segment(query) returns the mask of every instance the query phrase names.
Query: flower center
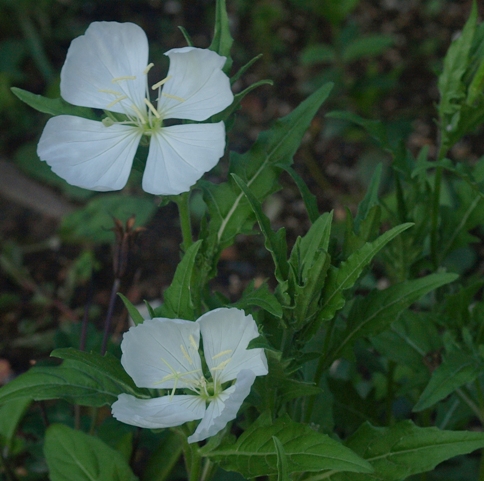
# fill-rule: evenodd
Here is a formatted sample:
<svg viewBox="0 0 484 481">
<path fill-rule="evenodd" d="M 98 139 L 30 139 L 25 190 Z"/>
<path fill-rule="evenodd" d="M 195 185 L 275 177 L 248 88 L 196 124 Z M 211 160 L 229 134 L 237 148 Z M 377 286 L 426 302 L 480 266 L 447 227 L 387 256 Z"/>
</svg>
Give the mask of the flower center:
<svg viewBox="0 0 484 481">
<path fill-rule="evenodd" d="M 111 82 L 119 86 L 118 88 L 99 89 L 99 92 L 106 93 L 114 98 L 106 105 L 106 111 L 107 117 L 103 120 L 103 124 L 107 127 L 116 124 L 132 125 L 138 128 L 146 135 L 151 135 L 161 128 L 163 120 L 162 113 L 155 107 L 150 99 L 150 93 L 147 76 L 154 64 L 150 63 L 142 72 L 145 77 L 145 96 L 143 99 L 143 105 L 136 105 L 136 103 L 129 95 L 129 89 L 122 88 L 123 84 L 138 79 L 133 75 L 129 75 L 112 78 Z M 151 86 L 151 90 L 158 90 L 157 102 L 161 96 L 181 102 L 186 101 L 183 98 L 163 92 L 160 88 L 173 78 L 169 76 Z M 126 119 L 120 120 L 109 110 L 117 104 L 120 104 Z"/>
</svg>

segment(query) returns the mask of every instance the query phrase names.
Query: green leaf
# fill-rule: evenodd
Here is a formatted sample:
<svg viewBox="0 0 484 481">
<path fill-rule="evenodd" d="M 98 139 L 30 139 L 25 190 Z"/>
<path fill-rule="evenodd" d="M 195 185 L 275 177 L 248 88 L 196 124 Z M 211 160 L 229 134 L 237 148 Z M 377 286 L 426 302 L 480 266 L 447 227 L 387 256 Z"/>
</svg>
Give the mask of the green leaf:
<svg viewBox="0 0 484 481">
<path fill-rule="evenodd" d="M 356 216 L 354 220 L 355 231 L 358 233 L 359 231 L 360 223 L 367 218 L 371 209 L 376 205 L 379 205 L 378 191 L 380 186 L 382 170 L 382 165 L 383 164 L 379 163 L 376 168 L 373 174 L 371 181 L 364 198 L 359 204 Z"/>
<path fill-rule="evenodd" d="M 302 178 L 292 167 L 288 166 L 283 166 L 284 170 L 289 173 L 292 178 L 296 184 L 300 192 L 308 214 L 310 220 L 313 224 L 319 217 L 319 211 L 317 202 L 317 198 L 311 193 L 305 182 Z"/>
<path fill-rule="evenodd" d="M 409 222 L 395 227 L 388 231 L 372 242 L 366 243 L 361 248 L 350 255 L 347 260 L 342 262 L 338 268 L 334 268 L 329 271 L 322 298 L 321 311 L 318 317 L 321 321 L 331 319 L 335 313 L 345 305 L 344 291 L 352 287 L 355 283 L 365 268 L 382 248 L 399 234 L 413 225 Z"/>
<path fill-rule="evenodd" d="M 347 319 L 347 326 L 341 335 L 333 341 L 334 350 L 329 358 L 335 359 L 341 356 L 347 346 L 353 345 L 355 340 L 364 336 L 375 335 L 384 330 L 397 319 L 401 312 L 406 309 L 427 293 L 456 280 L 459 275 L 441 273 L 432 274 L 420 279 L 405 281 L 383 290 L 373 290 L 368 296 L 358 299 L 353 305 Z"/>
<path fill-rule="evenodd" d="M 394 43 L 394 38 L 389 35 L 377 35 L 379 34 L 364 37 L 359 36 L 353 41 L 344 47 L 342 55 L 342 61 L 349 63 L 364 58 L 378 56 L 390 48 Z"/>
<path fill-rule="evenodd" d="M 25 373 L 19 376 L 0 389 L 0 403 L 16 400 L 29 399 L 37 400 L 62 399 L 82 405 L 99 407 L 105 405 L 111 405 L 117 398 L 120 393 L 127 393 L 140 397 L 148 397 L 145 390 L 137 388 L 122 367 L 118 359 L 108 353 L 104 357 L 98 354 L 79 351 L 71 348 L 54 350 L 52 356 L 66 359 L 60 366 L 50 367 L 34 367 Z"/>
<path fill-rule="evenodd" d="M 164 303 L 154 310 L 156 317 L 165 317 L 178 319 L 193 320 L 195 313 L 192 297 L 193 283 L 193 276 L 197 255 L 203 241 L 199 240 L 190 246 L 185 253 L 181 261 L 178 265 L 171 285 L 164 291 Z"/>
<path fill-rule="evenodd" d="M 5 453 L 8 453 L 12 449 L 14 438 L 18 425 L 31 403 L 30 399 L 26 398 L 26 399 L 15 400 L 6 403 L 0 407 L 0 445 L 2 449 L 6 449 Z"/>
<path fill-rule="evenodd" d="M 281 305 L 273 294 L 269 290 L 269 288 L 266 282 L 262 283 L 257 289 L 254 289 L 254 281 L 251 281 L 244 291 L 243 291 L 241 299 L 231 306 L 243 309 L 254 306 L 260 307 L 276 317 L 281 318 L 283 313 Z"/>
<path fill-rule="evenodd" d="M 53 424 L 46 430 L 44 452 L 49 471 L 49 480 L 54 481 L 98 481 L 102 480 L 119 481 L 134 481 L 138 479 L 132 472 L 127 462 L 120 453 L 107 445 L 98 438 L 89 435 L 61 424 Z"/>
<path fill-rule="evenodd" d="M 65 240 L 73 242 L 83 241 L 105 243 L 111 243 L 114 239 L 114 234 L 111 228 L 114 226 L 113 217 L 123 221 L 134 215 L 136 216 L 136 225 L 144 225 L 150 220 L 156 209 L 156 205 L 149 199 L 142 197 L 129 196 L 121 194 L 102 194 L 89 201 L 86 206 L 64 217 L 60 227 L 60 234 Z"/>
<path fill-rule="evenodd" d="M 233 43 L 233 39 L 230 34 L 229 21 L 227 14 L 225 0 L 217 0 L 216 5 L 216 14 L 214 32 L 212 43 L 209 47 L 210 50 L 214 51 L 220 55 L 226 57 L 226 61 L 223 70 L 226 74 L 229 72 L 232 65 L 232 59 L 230 55 L 231 48 Z"/>
<path fill-rule="evenodd" d="M 484 447 L 484 433 L 461 431 L 444 431 L 434 427 L 422 428 L 416 426 L 410 421 L 403 421 L 388 428 L 375 427 L 365 422 L 344 444 L 367 460 L 373 466 L 374 471 L 371 475 L 338 473 L 326 478 L 331 481 L 400 481 L 412 475 L 433 470 L 436 465 L 446 460 Z"/>
<path fill-rule="evenodd" d="M 13 87 L 10 89 L 19 99 L 27 104 L 31 107 L 43 113 L 46 113 L 54 116 L 59 115 L 71 115 L 92 120 L 99 120 L 91 108 L 75 106 L 70 104 L 61 98 L 52 99 L 37 95 L 19 88 Z"/>
<path fill-rule="evenodd" d="M 290 165 L 294 154 L 298 148 L 303 136 L 316 112 L 329 95 L 333 84 L 325 84 L 295 109 L 292 113 L 277 121 L 275 125 L 270 131 L 261 133 L 249 151 L 243 154 L 231 153 L 230 172 L 239 176 L 247 185 L 252 193 L 259 202 L 263 202 L 268 196 L 279 188 L 278 181 L 281 165 Z M 248 233 L 254 224 L 253 212 L 246 197 L 231 176 L 227 182 L 217 185 L 203 181 L 199 181 L 210 216 L 207 244 L 212 251 L 207 254 L 210 259 L 216 259 L 221 250 L 232 243 L 236 235 L 243 232 Z"/>
<path fill-rule="evenodd" d="M 248 478 L 266 475 L 274 475 L 278 473 L 278 458 L 276 448 L 273 441 L 273 437 L 277 437 L 285 453 L 287 463 L 286 467 L 287 473 L 302 472 L 318 472 L 324 470 L 359 472 L 371 472 L 370 465 L 340 443 L 323 434 L 317 432 L 306 425 L 294 422 L 286 415 L 272 423 L 269 416 L 262 415 L 254 424 L 242 434 L 235 444 L 223 446 L 217 450 L 209 452 L 206 456 L 219 463 L 223 469 L 238 472 Z"/>
<path fill-rule="evenodd" d="M 414 412 L 419 412 L 432 406 L 446 397 L 458 388 L 463 385 L 474 381 L 482 372 L 483 366 L 479 359 L 462 351 L 454 351 L 447 355 L 443 361 L 433 372 L 430 380 L 413 409 Z"/>
<path fill-rule="evenodd" d="M 276 450 L 277 460 L 277 481 L 289 481 L 288 466 L 287 456 L 286 456 L 283 445 L 277 437 L 273 435 L 272 439 Z"/>
<path fill-rule="evenodd" d="M 137 325 L 143 323 L 144 319 L 143 317 L 132 303 L 121 293 L 117 293 L 123 302 L 129 314 L 135 325 Z"/>
<path fill-rule="evenodd" d="M 267 249 L 272 255 L 275 267 L 275 275 L 277 280 L 282 284 L 287 279 L 289 266 L 287 260 L 287 246 L 284 227 L 274 232 L 271 227 L 269 218 L 263 213 L 261 205 L 241 178 L 234 174 L 231 174 L 235 181 L 247 198 L 256 217 L 265 240 L 265 245 Z"/>
<path fill-rule="evenodd" d="M 459 104 L 465 97 L 465 87 L 463 81 L 464 75 L 468 66 L 469 56 L 475 32 L 477 19 L 477 6 L 474 0 L 469 18 L 464 27 L 460 36 L 452 42 L 445 56 L 443 70 L 438 79 L 438 87 L 440 94 L 440 100 L 438 108 L 439 116 L 442 122 L 445 116 L 450 116 L 459 110 Z M 441 125 L 442 132 L 446 131 L 447 125 Z"/>
<path fill-rule="evenodd" d="M 302 51 L 300 61 L 303 66 L 309 66 L 314 65 L 320 63 L 333 63 L 336 58 L 336 52 L 334 48 L 330 45 L 322 43 L 324 44 L 319 44 L 311 45 L 307 47 Z"/>
<path fill-rule="evenodd" d="M 161 435 L 163 436 L 162 440 L 154 451 L 150 455 L 146 465 L 143 470 L 142 481 L 164 481 L 168 480 L 171 473 L 182 453 L 185 440 L 182 434 L 172 431 L 167 430 Z"/>
</svg>

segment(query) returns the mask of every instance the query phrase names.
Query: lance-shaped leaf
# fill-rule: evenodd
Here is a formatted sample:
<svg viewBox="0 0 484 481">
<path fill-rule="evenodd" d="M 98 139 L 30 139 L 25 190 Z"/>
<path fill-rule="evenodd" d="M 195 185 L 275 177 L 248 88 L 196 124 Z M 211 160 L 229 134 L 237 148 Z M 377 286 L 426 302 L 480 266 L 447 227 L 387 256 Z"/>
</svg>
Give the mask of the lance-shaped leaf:
<svg viewBox="0 0 484 481">
<path fill-rule="evenodd" d="M 44 452 L 49 471 L 49 480 L 54 481 L 89 481 L 100 480 L 123 481 L 134 481 L 138 479 L 132 472 L 128 463 L 119 452 L 110 447 L 98 438 L 60 424 L 53 424 L 47 429 L 45 439 Z"/>
<path fill-rule="evenodd" d="M 426 294 L 457 279 L 459 275 L 448 273 L 439 273 L 430 275 L 420 279 L 406 281 L 395 285 L 383 290 L 373 290 L 368 296 L 358 299 L 353 305 L 347 319 L 347 327 L 338 338 L 332 341 L 333 349 L 329 359 L 338 359 L 347 346 L 353 345 L 355 340 L 364 336 L 375 335 L 381 332 L 397 319 L 400 313 Z"/>
<path fill-rule="evenodd" d="M 462 385 L 472 382 L 482 373 L 483 368 L 482 361 L 474 356 L 461 351 L 454 351 L 445 357 L 444 361 L 435 369 L 430 380 L 413 409 L 416 412 L 429 408 L 453 392 Z"/>
<path fill-rule="evenodd" d="M 371 261 L 376 254 L 389 242 L 399 234 L 414 224 L 407 223 L 395 227 L 385 233 L 372 242 L 364 244 L 362 247 L 353 253 L 337 268 L 330 269 L 322 298 L 321 311 L 318 317 L 320 321 L 331 319 L 335 313 L 345 305 L 344 291 L 352 287 L 355 283 L 365 268 Z"/>
<path fill-rule="evenodd" d="M 193 293 L 192 288 L 193 276 L 197 254 L 203 241 L 199 240 L 189 247 L 177 267 L 172 283 L 164 292 L 164 303 L 159 307 L 154 309 L 155 317 L 161 317 L 174 318 L 190 320 L 194 319 L 195 315 L 194 304 L 192 299 Z"/>
<path fill-rule="evenodd" d="M 85 107 L 81 107 L 70 104 L 60 97 L 53 99 L 34 94 L 16 87 L 12 87 L 11 90 L 19 99 L 31 107 L 43 113 L 46 113 L 54 116 L 59 115 L 71 115 L 93 120 L 98 120 L 92 109 Z"/>
<path fill-rule="evenodd" d="M 484 447 L 484 433 L 461 431 L 444 431 L 434 427 L 422 428 L 416 426 L 410 421 L 403 421 L 389 428 L 375 427 L 366 422 L 344 444 L 373 465 L 374 471 L 371 475 L 359 474 L 336 473 L 324 478 L 317 478 L 333 481 L 400 481 L 412 475 L 429 471 L 441 462 L 459 455 L 466 454 Z"/>
<path fill-rule="evenodd" d="M 303 136 L 315 114 L 329 94 L 333 84 L 325 84 L 288 115 L 278 120 L 270 131 L 261 133 L 249 151 L 243 154 L 231 153 L 230 173 L 235 173 L 246 183 L 252 193 L 259 202 L 265 201 L 266 197 L 279 188 L 278 179 L 281 168 L 279 165 L 291 165 L 293 156 L 300 145 Z M 203 190 L 204 199 L 207 204 L 210 217 L 207 245 L 212 248 L 209 258 L 217 258 L 222 249 L 232 243 L 236 235 L 242 232 L 249 232 L 253 225 L 253 212 L 246 197 L 230 176 L 228 181 L 218 185 L 202 181 L 198 182 Z"/>
<path fill-rule="evenodd" d="M 28 408 L 31 402 L 27 397 L 26 399 L 11 401 L 5 404 L 0 407 L 0 444 L 5 457 L 12 448 L 15 435 L 18 425 Z"/>
<path fill-rule="evenodd" d="M 242 297 L 236 303 L 232 304 L 232 307 L 236 307 L 242 309 L 246 309 L 247 307 L 258 306 L 265 310 L 277 318 L 281 318 L 283 313 L 281 305 L 274 295 L 269 290 L 268 283 L 264 282 L 256 289 L 254 289 L 254 283 L 252 280 L 242 293 Z"/>
<path fill-rule="evenodd" d="M 27 398 L 35 400 L 62 399 L 82 405 L 99 407 L 112 404 L 117 398 L 120 393 L 127 393 L 140 397 L 148 397 L 145 390 L 137 388 L 131 379 L 123 369 L 118 359 L 108 353 L 103 356 L 93 353 L 88 353 L 69 348 L 55 350 L 51 355 L 65 359 L 61 365 L 53 367 L 34 367 L 7 384 L 0 389 L 0 403 Z"/>
<path fill-rule="evenodd" d="M 271 227 L 269 218 L 263 213 L 261 205 L 241 178 L 234 174 L 232 174 L 235 181 L 249 201 L 250 205 L 253 210 L 265 239 L 265 246 L 272 255 L 275 267 L 275 275 L 277 280 L 282 283 L 287 279 L 288 274 L 287 251 L 287 246 L 284 227 L 274 232 Z"/>
<path fill-rule="evenodd" d="M 215 23 L 213 39 L 209 49 L 214 51 L 227 59 L 223 69 L 225 73 L 229 72 L 232 65 L 232 59 L 230 55 L 231 48 L 233 43 L 233 39 L 230 34 L 229 21 L 226 9 L 226 0 L 216 0 L 216 6 Z"/>
<path fill-rule="evenodd" d="M 248 478 L 266 475 L 274 475 L 278 473 L 278 457 L 273 437 L 277 437 L 285 453 L 287 473 L 302 472 L 311 472 L 327 470 L 358 472 L 372 472 L 371 466 L 350 450 L 328 436 L 315 431 L 306 425 L 293 422 L 287 415 L 271 423 L 270 416 L 263 416 L 242 434 L 235 444 L 222 447 L 206 454 L 212 460 L 220 463 L 221 467 L 227 470 L 236 471 Z"/>
<path fill-rule="evenodd" d="M 287 457 L 285 453 L 284 448 L 282 444 L 279 439 L 275 436 L 272 437 L 276 449 L 277 459 L 277 468 L 278 470 L 277 481 L 290 481 L 288 470 L 288 466 Z"/>
</svg>

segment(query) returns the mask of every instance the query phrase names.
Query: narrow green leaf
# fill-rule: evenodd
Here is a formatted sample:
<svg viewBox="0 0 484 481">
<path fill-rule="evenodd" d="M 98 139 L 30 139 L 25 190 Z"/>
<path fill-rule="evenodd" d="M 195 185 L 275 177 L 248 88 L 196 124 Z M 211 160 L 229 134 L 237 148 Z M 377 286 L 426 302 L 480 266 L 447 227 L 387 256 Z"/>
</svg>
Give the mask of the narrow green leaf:
<svg viewBox="0 0 484 481">
<path fill-rule="evenodd" d="M 279 188 L 278 181 L 281 165 L 290 165 L 294 154 L 298 148 L 302 138 L 316 112 L 328 96 L 332 88 L 332 84 L 325 84 L 295 109 L 292 113 L 277 121 L 271 130 L 260 135 L 249 151 L 243 154 L 231 153 L 230 173 L 234 173 L 242 179 L 259 202 L 263 202 L 268 196 Z M 242 232 L 249 232 L 253 225 L 253 212 L 246 197 L 230 176 L 229 181 L 218 185 L 206 182 L 199 182 L 210 214 L 209 237 L 207 244 L 215 251 L 208 256 L 217 258 L 223 248 L 231 244 L 236 236 Z"/>
<path fill-rule="evenodd" d="M 324 289 L 320 313 L 317 317 L 321 320 L 331 319 L 337 311 L 345 305 L 344 291 L 352 287 L 355 283 L 365 268 L 382 248 L 399 234 L 414 224 L 406 223 L 395 227 L 386 232 L 374 241 L 366 244 L 360 249 L 351 254 L 346 261 L 342 262 L 339 268 L 330 269 L 327 281 Z"/>
<path fill-rule="evenodd" d="M 230 33 L 229 22 L 226 9 L 226 4 L 225 0 L 216 0 L 216 15 L 213 39 L 209 49 L 214 51 L 227 59 L 223 69 L 225 73 L 229 72 L 232 65 L 232 59 L 230 55 L 231 48 L 233 43 L 233 39 Z"/>
<path fill-rule="evenodd" d="M 197 254 L 203 241 L 199 240 L 190 246 L 185 253 L 181 261 L 178 265 L 171 285 L 164 292 L 164 302 L 160 307 L 153 309 L 157 317 L 163 317 L 193 320 L 195 313 L 192 298 L 192 286 L 193 275 Z"/>
<path fill-rule="evenodd" d="M 26 398 L 8 402 L 0 407 L 0 445 L 2 448 L 2 452 L 5 449 L 4 453 L 8 453 L 12 448 L 14 438 L 18 425 L 31 403 L 30 399 Z"/>
<path fill-rule="evenodd" d="M 261 205 L 240 177 L 235 174 L 231 174 L 235 181 L 249 201 L 252 209 L 258 221 L 261 231 L 264 235 L 266 248 L 271 252 L 275 266 L 275 275 L 279 282 L 284 282 L 287 278 L 288 274 L 287 251 L 287 245 L 285 237 L 285 229 L 283 228 L 276 232 L 272 231 L 269 218 L 263 213 Z"/>
<path fill-rule="evenodd" d="M 49 471 L 49 480 L 54 481 L 96 481 L 100 480 L 121 481 L 134 481 L 138 479 L 132 472 L 127 462 L 120 453 L 107 445 L 98 438 L 60 424 L 53 424 L 46 430 L 44 452 Z"/>
<path fill-rule="evenodd" d="M 145 390 L 137 388 L 116 358 L 108 353 L 104 357 L 94 353 L 88 353 L 69 348 L 54 350 L 52 355 L 66 359 L 60 366 L 50 367 L 34 367 L 25 373 L 19 376 L 0 389 L 0 403 L 25 399 L 41 400 L 56 399 L 62 399 L 82 405 L 99 407 L 105 405 L 110 405 L 117 400 L 118 395 L 125 392 L 140 397 L 148 397 Z"/>
<path fill-rule="evenodd" d="M 284 447 L 280 441 L 276 436 L 272 436 L 273 443 L 276 450 L 277 460 L 277 481 L 289 481 L 288 467 L 288 463 L 286 453 L 285 455 Z"/>
<path fill-rule="evenodd" d="M 358 207 L 357 213 L 355 217 L 354 222 L 355 229 L 358 234 L 359 231 L 360 223 L 366 219 L 372 207 L 379 204 L 378 191 L 380 186 L 382 170 L 382 165 L 383 164 L 379 163 L 376 168 L 373 174 L 371 181 L 364 198 L 360 203 Z"/>
<path fill-rule="evenodd" d="M 181 26 L 178 26 L 179 29 L 183 35 L 188 46 L 193 46 L 193 43 L 189 34 L 185 28 Z"/>
<path fill-rule="evenodd" d="M 454 351 L 447 355 L 443 361 L 433 372 L 430 380 L 413 409 L 414 412 L 419 412 L 432 406 L 446 397 L 457 389 L 465 384 L 472 382 L 482 373 L 483 366 L 481 361 L 474 356 L 461 351 Z"/>
<path fill-rule="evenodd" d="M 142 481 L 164 481 L 168 480 L 171 473 L 182 453 L 185 440 L 181 434 L 168 430 L 163 433 L 163 439 L 153 453 L 152 452 L 143 470 Z"/>
<path fill-rule="evenodd" d="M 338 473 L 327 477 L 331 481 L 400 481 L 412 475 L 433 470 L 437 464 L 459 455 L 466 454 L 484 447 L 484 433 L 478 432 L 456 431 L 444 431 L 434 427 L 422 428 L 416 426 L 410 421 L 404 421 L 388 428 L 375 427 L 365 422 L 344 444 L 373 465 L 374 471 L 371 475 Z"/>
<path fill-rule="evenodd" d="M 333 340 L 334 350 L 331 355 L 331 359 L 337 359 L 348 345 L 352 345 L 356 339 L 370 335 L 376 335 L 385 329 L 396 320 L 402 311 L 406 309 L 423 296 L 436 289 L 457 279 L 459 275 L 453 274 L 439 273 L 430 275 L 420 279 L 406 281 L 395 285 L 383 290 L 374 290 L 367 296 L 356 301 L 353 305 L 347 319 L 347 327 L 339 337 Z"/>
<path fill-rule="evenodd" d="M 212 460 L 220 463 L 222 468 L 238 472 L 244 476 L 250 478 L 266 475 L 274 475 L 278 473 L 276 448 L 273 441 L 273 437 L 277 437 L 285 452 L 287 463 L 287 473 L 300 472 L 318 472 L 323 470 L 348 471 L 355 473 L 360 472 L 372 472 L 371 466 L 350 450 L 328 436 L 317 432 L 306 425 L 294 422 L 286 415 L 272 423 L 269 416 L 263 416 L 246 431 L 240 437 L 235 444 L 223 446 L 219 449 L 205 454 Z"/>
<path fill-rule="evenodd" d="M 31 107 L 43 113 L 46 113 L 54 116 L 59 115 L 71 115 L 92 120 L 99 120 L 91 108 L 75 106 L 70 104 L 60 97 L 55 99 L 53 99 L 34 94 L 19 88 L 13 87 L 10 89 L 19 99 L 27 104 Z"/>
<path fill-rule="evenodd" d="M 129 314 L 135 325 L 141 324 L 144 320 L 143 317 L 136 308 L 123 294 L 118 292 L 118 296 L 120 297 L 124 304 Z"/>
<path fill-rule="evenodd" d="M 319 217 L 319 211 L 316 196 L 311 193 L 305 182 L 302 178 L 292 167 L 288 166 L 283 166 L 284 170 L 289 173 L 292 178 L 296 184 L 300 192 L 308 214 L 310 220 L 313 224 Z"/>
</svg>

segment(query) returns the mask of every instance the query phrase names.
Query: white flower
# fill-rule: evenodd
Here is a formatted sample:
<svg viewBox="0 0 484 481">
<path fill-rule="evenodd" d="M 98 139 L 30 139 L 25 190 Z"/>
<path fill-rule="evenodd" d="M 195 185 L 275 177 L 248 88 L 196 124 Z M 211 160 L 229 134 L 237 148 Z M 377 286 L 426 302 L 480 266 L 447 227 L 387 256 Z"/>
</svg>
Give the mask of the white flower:
<svg viewBox="0 0 484 481">
<path fill-rule="evenodd" d="M 164 119 L 180 119 L 202 121 L 221 111 L 233 102 L 229 78 L 221 71 L 226 59 L 213 51 L 190 47 L 173 49 L 165 53 L 171 59 L 167 77 L 148 88 L 147 75 L 153 64 L 148 64 L 148 43 L 144 31 L 133 23 L 95 22 L 90 25 L 85 34 L 72 41 L 61 74 L 61 96 L 71 104 L 105 110 L 108 116 L 101 122 L 68 115 L 62 115 L 51 118 L 46 125 L 38 145 L 38 156 L 49 164 L 54 172 L 71 184 L 97 191 L 118 190 L 125 187 L 138 145 L 143 135 L 151 139 L 143 181 L 143 189 L 151 194 L 172 195 L 187 191 L 201 176 L 215 165 L 223 154 L 225 146 L 225 129 L 223 123 L 191 124 L 163 126 Z M 157 93 L 156 108 L 150 99 L 150 89 Z"/>
<path fill-rule="evenodd" d="M 195 322 L 175 319 L 155 318 L 131 328 L 123 337 L 121 363 L 138 387 L 171 390 L 165 396 L 149 399 L 140 399 L 127 394 L 120 394 L 112 407 L 113 416 L 124 423 L 151 429 L 177 426 L 189 421 L 202 419 L 196 430 L 188 439 L 190 443 L 200 441 L 216 434 L 231 420 L 235 418 L 240 407 L 249 393 L 256 376 L 268 374 L 267 363 L 263 348 L 247 349 L 249 342 L 258 336 L 257 326 L 253 318 L 240 310 L 232 308 L 221 308 L 206 313 Z M 210 373 L 207 379 L 199 353 L 200 334 L 203 340 L 204 359 Z M 174 394 L 178 390 L 186 390 L 192 394 Z"/>
</svg>

